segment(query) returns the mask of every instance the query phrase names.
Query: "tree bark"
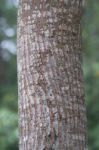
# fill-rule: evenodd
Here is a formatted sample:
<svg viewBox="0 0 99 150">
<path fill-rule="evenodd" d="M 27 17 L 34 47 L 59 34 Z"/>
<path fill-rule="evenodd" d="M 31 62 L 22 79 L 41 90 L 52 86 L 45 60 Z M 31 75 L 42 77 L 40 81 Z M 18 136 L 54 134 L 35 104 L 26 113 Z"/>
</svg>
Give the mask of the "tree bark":
<svg viewBox="0 0 99 150">
<path fill-rule="evenodd" d="M 86 137 L 86 112 L 84 99 L 83 76 L 81 65 L 82 63 L 81 38 L 80 33 L 80 24 L 82 9 L 82 0 L 19 0 L 18 15 L 17 47 L 18 47 L 17 53 L 18 71 L 18 84 L 19 106 L 19 149 L 22 150 L 87 150 Z"/>
</svg>

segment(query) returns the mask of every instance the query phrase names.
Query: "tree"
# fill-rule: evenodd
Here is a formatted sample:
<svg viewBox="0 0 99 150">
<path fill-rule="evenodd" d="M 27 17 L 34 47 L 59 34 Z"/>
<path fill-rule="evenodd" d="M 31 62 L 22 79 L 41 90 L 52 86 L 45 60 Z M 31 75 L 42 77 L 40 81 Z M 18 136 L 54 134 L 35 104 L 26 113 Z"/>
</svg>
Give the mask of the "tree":
<svg viewBox="0 0 99 150">
<path fill-rule="evenodd" d="M 82 10 L 82 0 L 60 0 L 58 1 L 54 0 L 46 1 L 40 0 L 42 1 L 25 0 L 23 1 L 19 0 L 18 17 L 18 31 L 17 40 L 18 49 L 17 53 L 18 71 L 19 114 L 19 133 L 20 139 L 19 143 L 20 147 L 20 150 L 87 150 L 86 137 L 86 114 L 84 98 L 83 78 L 82 67 L 81 69 L 82 60 L 80 23 Z"/>
</svg>

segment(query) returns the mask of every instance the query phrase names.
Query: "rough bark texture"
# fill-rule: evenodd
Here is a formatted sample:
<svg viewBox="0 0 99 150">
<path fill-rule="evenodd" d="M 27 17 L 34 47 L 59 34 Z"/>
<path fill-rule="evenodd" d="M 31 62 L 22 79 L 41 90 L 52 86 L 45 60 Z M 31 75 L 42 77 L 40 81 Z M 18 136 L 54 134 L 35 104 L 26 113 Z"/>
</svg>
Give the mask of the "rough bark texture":
<svg viewBox="0 0 99 150">
<path fill-rule="evenodd" d="M 82 75 L 81 62 L 81 53 L 80 30 L 80 25 L 82 5 L 82 0 L 19 0 L 18 17 L 18 34 L 17 38 L 18 40 L 18 49 L 17 53 L 18 65 L 18 78 L 19 100 L 19 137 L 20 135 L 19 146 L 20 150 L 87 150 L 86 143 L 86 120 L 84 98 L 83 79 Z"/>
</svg>

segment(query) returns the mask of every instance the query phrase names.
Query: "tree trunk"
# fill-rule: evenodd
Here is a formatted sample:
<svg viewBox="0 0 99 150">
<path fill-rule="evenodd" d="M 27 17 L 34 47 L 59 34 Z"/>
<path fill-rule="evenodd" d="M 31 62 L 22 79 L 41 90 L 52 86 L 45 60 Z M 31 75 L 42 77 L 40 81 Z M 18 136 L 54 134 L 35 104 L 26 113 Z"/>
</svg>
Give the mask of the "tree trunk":
<svg viewBox="0 0 99 150">
<path fill-rule="evenodd" d="M 82 72 L 81 66 L 82 58 L 81 49 L 80 24 L 82 8 L 82 0 L 19 0 L 18 17 L 18 31 L 17 40 L 18 50 L 17 52 L 18 72 L 19 114 L 19 134 L 20 138 L 19 143 L 19 149 L 22 150 L 87 150 L 86 141 L 86 119 L 84 99 L 83 77 Z"/>
</svg>

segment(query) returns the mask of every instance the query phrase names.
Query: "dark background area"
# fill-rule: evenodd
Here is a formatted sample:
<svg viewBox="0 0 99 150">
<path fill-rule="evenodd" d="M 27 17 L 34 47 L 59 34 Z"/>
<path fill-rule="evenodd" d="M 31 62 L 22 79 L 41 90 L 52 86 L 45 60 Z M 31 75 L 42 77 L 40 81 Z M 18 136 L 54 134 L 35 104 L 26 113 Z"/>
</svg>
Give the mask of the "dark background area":
<svg viewBox="0 0 99 150">
<path fill-rule="evenodd" d="M 17 86 L 17 76 L 16 55 L 16 39 L 17 17 L 17 5 L 16 0 L 0 0 L 0 150 L 18 150 L 18 107 Z M 83 13 L 82 24 L 82 36 L 83 44 L 82 48 L 83 52 L 83 64 L 84 76 L 85 83 L 86 101 L 87 107 L 88 129 L 88 134 L 89 150 L 99 150 L 99 0 L 87 0 L 86 3 Z"/>
</svg>

